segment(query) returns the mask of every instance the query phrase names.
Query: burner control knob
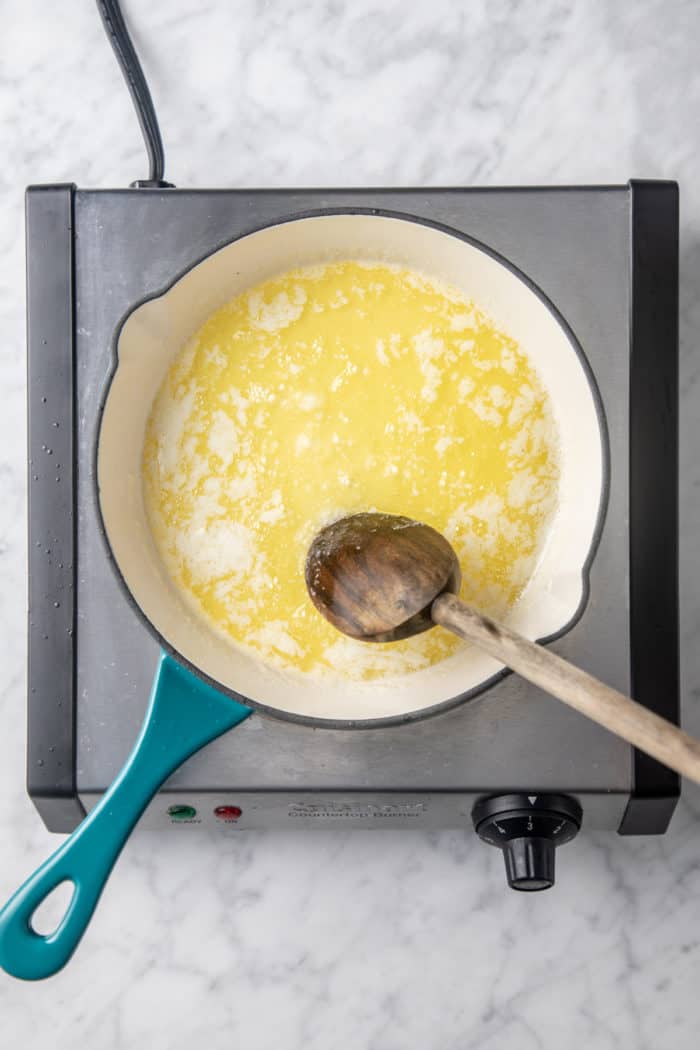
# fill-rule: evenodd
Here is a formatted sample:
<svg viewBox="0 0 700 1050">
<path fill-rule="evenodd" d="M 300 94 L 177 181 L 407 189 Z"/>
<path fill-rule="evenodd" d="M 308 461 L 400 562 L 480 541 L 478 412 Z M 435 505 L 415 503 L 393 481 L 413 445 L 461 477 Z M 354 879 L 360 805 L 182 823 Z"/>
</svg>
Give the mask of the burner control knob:
<svg viewBox="0 0 700 1050">
<path fill-rule="evenodd" d="M 581 825 L 582 813 L 580 805 L 570 796 L 555 794 L 518 794 L 481 798 L 475 805 L 472 814 L 475 830 L 481 839 L 503 850 L 509 887 L 517 890 L 532 891 L 550 888 L 555 882 L 555 848 L 574 839 Z"/>
</svg>

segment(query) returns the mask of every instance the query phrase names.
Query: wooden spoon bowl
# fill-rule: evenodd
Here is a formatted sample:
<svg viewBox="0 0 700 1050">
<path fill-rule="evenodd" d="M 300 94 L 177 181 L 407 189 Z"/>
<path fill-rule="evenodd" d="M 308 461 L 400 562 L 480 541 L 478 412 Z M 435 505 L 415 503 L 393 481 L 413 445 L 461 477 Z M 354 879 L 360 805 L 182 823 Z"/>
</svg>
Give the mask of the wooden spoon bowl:
<svg viewBox="0 0 700 1050">
<path fill-rule="evenodd" d="M 408 518 L 378 513 L 362 513 L 333 522 L 318 533 L 308 552 L 305 575 L 308 592 L 317 609 L 339 630 L 353 638 L 376 642 L 391 642 L 423 632 L 434 626 L 430 610 L 435 597 L 445 592 L 458 593 L 461 581 L 461 572 L 457 556 L 446 539 L 431 527 Z"/>
</svg>

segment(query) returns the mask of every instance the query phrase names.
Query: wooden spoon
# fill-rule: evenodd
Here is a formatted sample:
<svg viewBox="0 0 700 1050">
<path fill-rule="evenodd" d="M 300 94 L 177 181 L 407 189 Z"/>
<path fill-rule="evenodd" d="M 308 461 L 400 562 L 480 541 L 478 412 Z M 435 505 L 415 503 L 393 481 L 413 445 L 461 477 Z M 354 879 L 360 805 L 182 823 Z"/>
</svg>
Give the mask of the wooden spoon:
<svg viewBox="0 0 700 1050">
<path fill-rule="evenodd" d="M 320 531 L 309 548 L 305 572 L 307 588 L 316 608 L 342 633 L 369 642 L 388 642 L 414 635 L 439 624 L 482 649 L 536 685 L 677 772 L 700 784 L 700 742 L 648 709 L 546 649 L 485 616 L 456 597 L 462 577 L 457 557 L 447 540 L 429 526 L 404 517 L 365 512 L 339 520 Z"/>
</svg>

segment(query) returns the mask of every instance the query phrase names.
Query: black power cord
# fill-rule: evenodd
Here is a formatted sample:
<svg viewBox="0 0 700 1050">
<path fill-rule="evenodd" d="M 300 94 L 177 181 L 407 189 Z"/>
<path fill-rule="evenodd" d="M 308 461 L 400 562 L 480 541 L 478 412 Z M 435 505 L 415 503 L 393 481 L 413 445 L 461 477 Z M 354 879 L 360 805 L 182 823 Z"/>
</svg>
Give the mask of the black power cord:
<svg viewBox="0 0 700 1050">
<path fill-rule="evenodd" d="M 132 186 L 140 188 L 171 187 L 170 183 L 164 181 L 164 151 L 159 127 L 150 91 L 122 14 L 119 0 L 97 0 L 97 7 L 107 35 L 129 89 L 143 135 L 149 161 L 149 175 L 147 179 L 134 182 Z"/>
</svg>

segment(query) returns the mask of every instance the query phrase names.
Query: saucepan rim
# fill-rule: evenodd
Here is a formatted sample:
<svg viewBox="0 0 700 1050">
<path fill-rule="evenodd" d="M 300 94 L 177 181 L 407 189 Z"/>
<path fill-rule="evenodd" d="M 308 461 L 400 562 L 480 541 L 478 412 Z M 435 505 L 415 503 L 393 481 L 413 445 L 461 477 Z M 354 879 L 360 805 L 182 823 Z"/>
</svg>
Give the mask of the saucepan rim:
<svg viewBox="0 0 700 1050">
<path fill-rule="evenodd" d="M 107 556 L 121 591 L 139 620 L 163 649 L 198 678 L 234 700 L 270 716 L 297 724 L 329 729 L 375 729 L 417 722 L 443 714 L 469 701 L 486 696 L 493 686 L 513 672 L 506 668 L 465 692 L 426 707 L 393 715 L 362 719 L 324 718 L 285 710 L 245 696 L 216 680 L 178 651 L 160 632 L 138 603 L 127 583 L 111 544 L 104 519 L 99 492 L 98 460 L 103 419 L 111 388 L 119 367 L 119 342 L 125 323 L 143 306 L 164 296 L 189 273 L 219 251 L 251 235 L 292 222 L 329 216 L 377 216 L 425 226 L 465 242 L 503 266 L 535 295 L 561 328 L 577 358 L 589 387 L 598 423 L 602 458 L 600 496 L 595 524 L 587 556 L 580 568 L 581 596 L 576 610 L 566 623 L 554 632 L 536 640 L 543 643 L 551 642 L 568 633 L 580 620 L 590 597 L 590 570 L 599 545 L 608 505 L 610 484 L 610 457 L 607 425 L 601 396 L 591 367 L 576 335 L 560 311 L 533 279 L 503 255 L 482 241 L 450 226 L 422 216 L 381 208 L 348 206 L 298 211 L 243 231 L 235 237 L 226 239 L 177 272 L 158 290 L 145 296 L 131 306 L 118 322 L 111 343 L 111 367 L 100 398 L 92 451 L 93 488 L 98 528 Z"/>
</svg>

